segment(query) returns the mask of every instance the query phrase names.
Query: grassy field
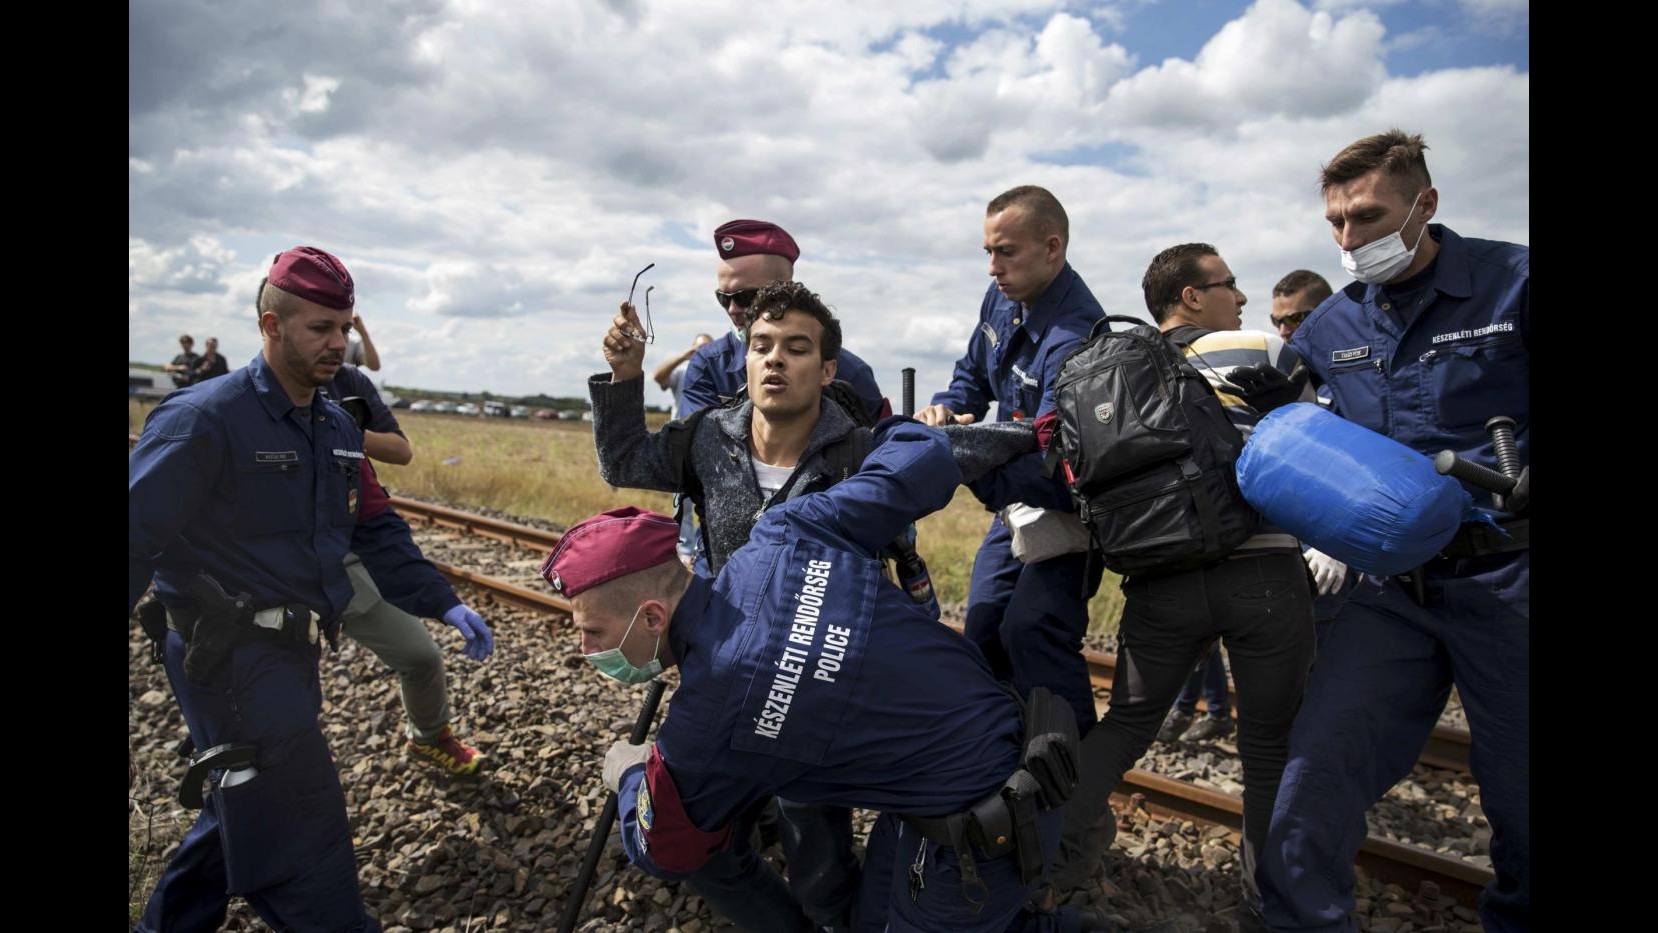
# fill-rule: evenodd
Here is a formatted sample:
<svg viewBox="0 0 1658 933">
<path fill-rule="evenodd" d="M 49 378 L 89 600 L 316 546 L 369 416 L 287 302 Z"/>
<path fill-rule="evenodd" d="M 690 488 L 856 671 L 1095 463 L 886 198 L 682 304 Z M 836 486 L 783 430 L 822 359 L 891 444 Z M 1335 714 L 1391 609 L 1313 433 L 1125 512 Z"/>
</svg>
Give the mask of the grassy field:
<svg viewBox="0 0 1658 933">
<path fill-rule="evenodd" d="M 609 487 L 599 480 L 590 426 L 587 422 L 492 419 L 407 411 L 398 412 L 399 421 L 418 453 L 410 466 L 375 464 L 379 477 L 394 492 L 537 517 L 566 525 L 603 510 L 628 503 L 671 513 L 671 496 L 662 493 Z M 947 606 L 962 604 L 966 598 L 973 559 L 991 517 L 966 489 L 960 489 L 949 506 L 919 523 L 918 549 L 927 561 L 941 602 Z M 1090 607 L 1091 631 L 1114 631 L 1122 608 L 1117 577 L 1108 573 Z M 148 407 L 129 400 L 129 433 L 138 433 Z M 666 419 L 663 414 L 649 417 L 653 428 Z"/>
</svg>

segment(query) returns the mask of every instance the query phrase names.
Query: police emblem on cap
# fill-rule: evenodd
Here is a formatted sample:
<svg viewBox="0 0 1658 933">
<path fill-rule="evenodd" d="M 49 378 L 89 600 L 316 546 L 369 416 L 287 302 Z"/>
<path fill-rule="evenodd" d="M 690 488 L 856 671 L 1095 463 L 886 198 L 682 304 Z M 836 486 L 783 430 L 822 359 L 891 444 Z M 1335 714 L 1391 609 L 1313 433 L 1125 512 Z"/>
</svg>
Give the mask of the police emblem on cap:
<svg viewBox="0 0 1658 933">
<path fill-rule="evenodd" d="M 561 578 L 556 571 L 549 571 L 549 582 L 552 588 L 558 593 L 562 595 L 563 591 L 563 583 Z"/>
<path fill-rule="evenodd" d="M 1094 415 L 1100 423 L 1108 423 L 1111 419 L 1114 413 L 1114 405 L 1110 402 L 1105 402 L 1098 405 L 1094 408 Z"/>
<path fill-rule="evenodd" d="M 728 252 L 734 249 L 735 244 L 733 238 L 728 236 L 723 238 L 720 245 L 723 250 Z"/>
</svg>

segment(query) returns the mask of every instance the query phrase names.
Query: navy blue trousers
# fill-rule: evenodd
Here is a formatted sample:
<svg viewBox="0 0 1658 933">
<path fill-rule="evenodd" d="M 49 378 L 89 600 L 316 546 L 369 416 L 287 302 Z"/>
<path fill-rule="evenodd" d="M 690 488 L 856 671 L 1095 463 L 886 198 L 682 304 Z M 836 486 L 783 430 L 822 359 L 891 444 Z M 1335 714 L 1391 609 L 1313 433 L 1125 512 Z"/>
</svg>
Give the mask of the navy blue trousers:
<svg viewBox="0 0 1658 933">
<path fill-rule="evenodd" d="M 737 840 L 729 849 L 717 853 L 686 881 L 717 912 L 745 931 L 760 933 L 815 933 L 821 927 L 840 928 L 846 926 L 858 885 L 859 867 L 852 849 L 851 814 L 849 808 L 796 803 L 778 798 L 780 839 L 788 867 L 787 883 L 748 844 L 748 833 L 759 810 L 746 815 L 736 826 Z"/>
<path fill-rule="evenodd" d="M 1291 731 L 1289 754 L 1257 874 L 1266 918 L 1275 931 L 1351 931 L 1354 900 L 1354 858 L 1366 835 L 1365 811 L 1411 770 L 1455 684 L 1461 697 L 1471 732 L 1470 768 L 1480 787 L 1482 807 L 1494 831 L 1490 850 L 1497 880 L 1482 893 L 1479 913 L 1489 933 L 1529 930 L 1529 551 L 1452 561 L 1435 560 L 1425 572 L 1428 606 L 1417 606 L 1396 580 L 1364 575 L 1334 622 L 1320 624 L 1318 652 L 1301 710 Z"/>
<path fill-rule="evenodd" d="M 977 553 L 972 574 L 964 632 L 968 640 L 978 646 L 998 679 L 1012 682 L 1022 698 L 1037 686 L 1044 686 L 1073 706 L 1080 735 L 1086 735 L 1098 719 L 1086 663 L 1081 652 L 1088 624 L 1087 596 L 1097 588 L 1102 567 L 1087 575 L 1086 554 L 1069 554 L 1034 564 L 1023 564 L 1012 555 L 1009 533 L 999 518 L 994 519 Z"/>
<path fill-rule="evenodd" d="M 184 642 L 176 632 L 168 632 L 165 670 L 198 751 L 231 742 L 257 745 L 256 777 L 228 788 L 213 787 L 198 818 L 158 882 L 136 929 L 142 933 L 213 931 L 223 926 L 231 894 L 243 896 L 270 928 L 298 933 L 378 933 L 381 925 L 366 914 L 358 886 L 353 848 L 341 784 L 318 723 L 321 695 L 317 666 L 318 649 L 256 640 L 237 645 L 206 684 L 193 683 L 183 673 Z"/>
<path fill-rule="evenodd" d="M 1201 694 L 1208 707 L 1207 715 L 1214 717 L 1228 716 L 1230 712 L 1229 688 L 1225 664 L 1218 643 L 1192 672 L 1174 703 L 1175 708 L 1189 715 L 1194 713 Z"/>
<path fill-rule="evenodd" d="M 872 828 L 867 844 L 863 878 L 852 918 L 855 933 L 935 933 L 940 930 L 955 933 L 1077 933 L 1081 920 L 1073 908 L 1040 915 L 1023 909 L 1024 902 L 1039 887 L 1040 879 L 1027 886 L 1020 881 L 1016 859 L 1012 853 L 992 860 L 975 847 L 976 867 L 987 888 L 982 905 L 976 907 L 964 897 L 958 861 L 952 849 L 926 839 L 895 815 L 883 813 Z M 1037 823 L 1045 865 L 1051 866 L 1057 849 L 1062 820 L 1059 810 L 1040 813 Z M 910 870 L 923 846 L 927 848 L 923 886 L 912 896 L 909 884 Z"/>
</svg>

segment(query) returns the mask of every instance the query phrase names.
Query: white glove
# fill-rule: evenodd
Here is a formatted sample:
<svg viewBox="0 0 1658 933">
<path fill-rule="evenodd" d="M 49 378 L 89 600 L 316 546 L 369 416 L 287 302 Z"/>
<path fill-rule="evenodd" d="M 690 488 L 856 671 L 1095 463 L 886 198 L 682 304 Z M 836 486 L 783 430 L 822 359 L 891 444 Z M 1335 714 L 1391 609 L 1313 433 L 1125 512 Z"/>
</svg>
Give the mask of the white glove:
<svg viewBox="0 0 1658 933">
<path fill-rule="evenodd" d="M 619 793 L 619 785 L 624 774 L 632 767 L 645 764 L 649 756 L 652 747 L 651 743 L 632 745 L 626 739 L 615 742 L 606 753 L 602 772 L 604 785 L 613 792 Z"/>
<path fill-rule="evenodd" d="M 1321 595 L 1329 595 L 1341 587 L 1347 572 L 1347 565 L 1313 548 L 1308 548 L 1302 555 L 1313 575 L 1317 593 Z"/>
</svg>

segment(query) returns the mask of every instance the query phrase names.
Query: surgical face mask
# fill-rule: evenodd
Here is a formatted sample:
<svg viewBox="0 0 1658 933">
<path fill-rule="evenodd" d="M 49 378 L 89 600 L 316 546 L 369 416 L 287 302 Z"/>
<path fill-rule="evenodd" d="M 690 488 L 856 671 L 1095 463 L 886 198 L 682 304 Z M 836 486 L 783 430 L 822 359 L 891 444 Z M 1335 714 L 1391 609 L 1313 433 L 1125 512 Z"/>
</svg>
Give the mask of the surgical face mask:
<svg viewBox="0 0 1658 933">
<path fill-rule="evenodd" d="M 738 341 L 746 345 L 747 339 L 747 328 L 739 327 L 735 325 L 731 325 L 731 332 L 737 337 Z"/>
<path fill-rule="evenodd" d="M 1408 223 L 1421 196 L 1419 192 L 1400 230 L 1351 251 L 1341 249 L 1341 262 L 1344 270 L 1360 282 L 1367 284 L 1383 283 L 1389 281 L 1409 266 L 1413 260 L 1427 225 L 1424 224 L 1415 244 L 1407 248 L 1402 238 L 1402 231 Z"/>
<path fill-rule="evenodd" d="M 623 654 L 620 647 L 626 640 L 643 607 L 641 605 L 635 614 L 617 647 L 584 656 L 588 662 L 604 675 L 624 684 L 640 684 L 648 681 L 661 672 L 662 666 L 658 657 L 660 640 L 658 636 L 652 660 L 642 667 L 633 666 Z"/>
</svg>

